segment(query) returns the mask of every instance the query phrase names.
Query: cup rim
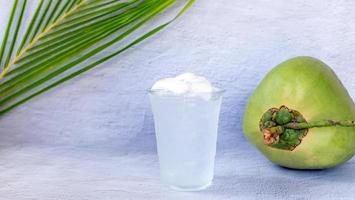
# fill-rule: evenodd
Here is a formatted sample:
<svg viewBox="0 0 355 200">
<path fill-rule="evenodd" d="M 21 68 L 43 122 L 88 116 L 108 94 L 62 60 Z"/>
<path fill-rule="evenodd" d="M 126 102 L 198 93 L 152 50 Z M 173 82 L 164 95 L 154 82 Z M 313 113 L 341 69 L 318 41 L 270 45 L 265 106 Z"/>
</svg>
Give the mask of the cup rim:
<svg viewBox="0 0 355 200">
<path fill-rule="evenodd" d="M 188 94 L 190 93 L 176 94 L 171 92 L 167 92 L 164 90 L 157 90 L 147 89 L 147 92 L 150 94 L 155 95 L 159 93 L 160 95 L 165 96 L 189 96 L 194 97 L 195 95 L 192 96 Z M 214 90 L 210 92 L 195 92 L 192 94 L 209 95 L 214 95 L 212 96 L 219 95 L 223 95 L 226 91 L 225 89 L 215 88 L 214 89 Z"/>
</svg>

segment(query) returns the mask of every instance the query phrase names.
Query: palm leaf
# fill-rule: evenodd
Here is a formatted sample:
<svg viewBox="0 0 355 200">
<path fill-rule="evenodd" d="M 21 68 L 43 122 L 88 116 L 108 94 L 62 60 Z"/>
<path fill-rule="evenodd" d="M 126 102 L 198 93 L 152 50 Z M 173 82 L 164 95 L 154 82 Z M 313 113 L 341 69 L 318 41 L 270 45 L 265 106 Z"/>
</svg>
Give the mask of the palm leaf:
<svg viewBox="0 0 355 200">
<path fill-rule="evenodd" d="M 4 36 L 0 51 L 0 61 L 2 69 L 0 76 L 0 115 L 5 113 L 23 103 L 42 93 L 99 65 L 116 56 L 160 31 L 174 21 L 191 6 L 194 0 L 185 0 L 185 4 L 176 17 L 138 37 L 133 34 L 149 21 L 168 8 L 178 2 L 178 0 L 64 0 L 41 0 L 19 44 L 16 44 L 18 32 L 22 24 L 22 20 L 26 6 L 28 0 L 15 0 L 14 4 Z M 122 46 L 118 50 L 106 56 L 100 54 L 114 45 Z"/>
</svg>

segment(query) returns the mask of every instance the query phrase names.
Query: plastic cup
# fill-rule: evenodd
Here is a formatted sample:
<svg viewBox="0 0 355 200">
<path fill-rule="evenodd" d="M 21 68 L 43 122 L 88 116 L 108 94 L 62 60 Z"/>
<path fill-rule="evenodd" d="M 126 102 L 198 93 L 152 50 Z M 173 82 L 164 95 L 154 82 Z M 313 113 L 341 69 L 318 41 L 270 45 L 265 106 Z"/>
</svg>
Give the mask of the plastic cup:
<svg viewBox="0 0 355 200">
<path fill-rule="evenodd" d="M 211 93 L 188 95 L 175 95 L 160 91 L 149 91 L 150 98 L 154 119 L 157 147 L 160 166 L 161 180 L 171 188 L 181 191 L 195 191 L 204 189 L 212 184 L 214 173 L 214 166 L 216 150 L 218 123 L 223 91 L 219 90 Z"/>
</svg>

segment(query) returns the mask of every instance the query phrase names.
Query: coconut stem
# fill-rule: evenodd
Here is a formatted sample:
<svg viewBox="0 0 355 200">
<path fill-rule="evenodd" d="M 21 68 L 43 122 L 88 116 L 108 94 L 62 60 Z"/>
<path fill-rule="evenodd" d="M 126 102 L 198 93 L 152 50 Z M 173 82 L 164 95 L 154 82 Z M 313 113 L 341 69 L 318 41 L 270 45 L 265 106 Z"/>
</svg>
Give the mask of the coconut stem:
<svg viewBox="0 0 355 200">
<path fill-rule="evenodd" d="M 296 130 L 302 129 L 306 129 L 318 127 L 324 127 L 337 126 L 348 127 L 355 126 L 355 120 L 344 120 L 340 121 L 330 120 L 320 120 L 322 121 L 306 122 L 299 122 L 301 123 L 294 122 L 288 123 L 284 125 L 282 125 L 282 127 L 292 129 L 298 129 Z"/>
<path fill-rule="evenodd" d="M 330 120 L 320 120 L 322 121 L 306 122 L 293 122 L 282 125 L 275 126 L 268 129 L 272 134 L 276 134 L 278 135 L 283 133 L 285 129 L 291 129 L 298 130 L 314 128 L 321 127 L 342 126 L 340 127 L 355 127 L 355 120 L 344 120 L 340 121 Z"/>
<path fill-rule="evenodd" d="M 296 148 L 301 143 L 303 138 L 307 135 L 308 129 L 312 128 L 321 127 L 331 127 L 335 126 L 348 127 L 355 127 L 355 120 L 324 120 L 307 122 L 300 112 L 296 110 L 288 108 L 289 107 L 283 105 L 278 108 L 271 108 L 264 113 L 260 121 L 259 126 L 263 136 L 264 143 L 269 146 L 279 149 L 288 150 L 292 150 Z"/>
</svg>

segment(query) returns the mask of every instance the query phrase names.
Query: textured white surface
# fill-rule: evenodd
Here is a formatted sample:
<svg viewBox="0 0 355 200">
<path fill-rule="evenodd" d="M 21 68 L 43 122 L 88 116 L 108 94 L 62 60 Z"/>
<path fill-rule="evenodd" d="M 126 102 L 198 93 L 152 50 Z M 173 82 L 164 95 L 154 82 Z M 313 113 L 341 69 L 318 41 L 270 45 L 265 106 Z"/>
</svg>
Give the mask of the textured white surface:
<svg viewBox="0 0 355 200">
<path fill-rule="evenodd" d="M 228 200 L 243 199 L 252 200 L 257 199 L 262 200 L 266 199 L 279 200 L 291 199 L 304 200 L 319 199 L 340 200 L 347 199 L 352 200 L 354 196 L 355 164 L 353 161 L 334 169 L 319 171 L 302 171 L 290 170 L 278 167 L 268 162 L 264 158 L 248 145 L 242 143 L 237 150 L 218 152 L 216 163 L 216 175 L 213 185 L 206 190 L 199 192 L 176 192 L 169 189 L 160 183 L 157 156 L 151 153 L 134 153 L 130 150 L 97 148 L 51 147 L 30 146 L 9 148 L 1 150 L 0 171 L 1 182 L 0 187 L 0 199 L 8 200 L 13 199 L 30 200 L 35 199 L 58 200 L 114 199 L 125 200 L 155 200 L 159 199 L 166 200 Z"/>
<path fill-rule="evenodd" d="M 195 199 L 353 199 L 355 192 L 354 159 L 344 165 L 334 169 L 323 171 L 294 171 L 282 169 L 272 165 L 247 143 L 242 135 L 241 121 L 247 98 L 262 78 L 273 66 L 293 56 L 306 55 L 317 57 L 330 65 L 336 72 L 353 98 L 355 97 L 355 25 L 355 1 L 349 0 L 289 0 L 243 0 L 237 1 L 217 0 L 205 0 L 197 2 L 184 16 L 171 26 L 150 40 L 104 65 L 29 102 L 0 119 L 0 143 L 2 147 L 0 151 L 0 199 Z M 185 71 L 189 71 L 205 76 L 220 87 L 226 90 L 222 111 L 215 185 L 207 191 L 196 193 L 178 193 L 167 190 L 159 184 L 157 163 L 151 113 L 146 91 L 157 79 L 178 74 Z M 0 3 L 0 27 L 4 27 L 12 1 L 5 0 Z"/>
</svg>

